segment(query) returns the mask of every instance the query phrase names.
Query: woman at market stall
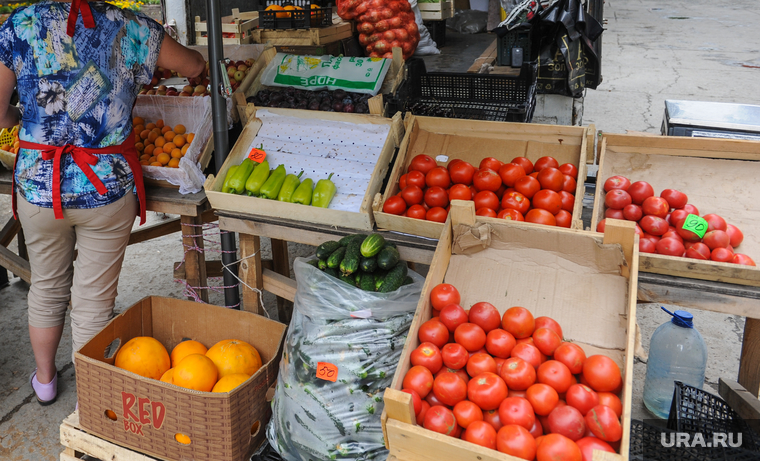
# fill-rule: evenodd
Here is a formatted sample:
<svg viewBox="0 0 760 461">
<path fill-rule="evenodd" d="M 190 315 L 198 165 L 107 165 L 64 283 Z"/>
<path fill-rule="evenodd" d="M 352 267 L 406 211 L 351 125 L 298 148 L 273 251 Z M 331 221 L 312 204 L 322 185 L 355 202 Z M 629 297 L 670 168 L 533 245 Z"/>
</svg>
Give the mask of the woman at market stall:
<svg viewBox="0 0 760 461">
<path fill-rule="evenodd" d="M 145 222 L 145 203 L 142 173 L 135 147 L 131 111 L 141 86 L 150 82 L 156 65 L 193 78 L 206 72 L 206 63 L 199 53 L 182 46 L 165 34 L 161 25 L 146 17 L 103 2 L 46 0 L 15 11 L 0 28 L 0 127 L 13 127 L 21 121 L 20 146 L 14 172 L 14 210 L 24 230 L 32 275 L 28 299 L 29 333 L 37 367 L 30 380 L 40 405 L 52 404 L 57 398 L 57 373 L 55 357 L 62 333 L 67 307 L 71 304 L 72 344 L 75 352 L 112 319 L 122 261 L 136 214 Z M 16 85 L 20 99 L 19 109 L 8 104 Z"/>
</svg>

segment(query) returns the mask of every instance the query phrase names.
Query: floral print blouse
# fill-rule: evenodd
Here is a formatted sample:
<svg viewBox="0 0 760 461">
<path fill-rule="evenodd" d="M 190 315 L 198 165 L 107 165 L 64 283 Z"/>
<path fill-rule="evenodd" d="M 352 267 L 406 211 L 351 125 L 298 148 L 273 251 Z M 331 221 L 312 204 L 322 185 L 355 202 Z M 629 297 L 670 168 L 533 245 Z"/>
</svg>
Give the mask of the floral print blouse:
<svg viewBox="0 0 760 461">
<path fill-rule="evenodd" d="M 132 108 L 141 85 L 150 82 L 164 35 L 163 27 L 151 19 L 103 2 L 90 2 L 96 28 L 85 28 L 80 13 L 73 38 L 67 34 L 67 21 L 71 4 L 48 0 L 17 9 L 0 28 L 0 61 L 16 74 L 22 119 L 19 139 L 42 144 L 60 146 L 66 144 L 96 148 L 121 144 L 132 131 Z M 119 199 L 134 186 L 131 169 L 122 155 L 98 155 L 98 162 L 92 168 L 108 190 L 102 197 L 69 155 L 63 157 L 61 168 L 61 197 L 63 208 L 93 208 L 109 204 Z M 39 150 L 20 149 L 15 172 L 16 189 L 26 201 L 41 207 L 52 207 L 52 182 L 53 160 L 43 160 Z"/>
</svg>

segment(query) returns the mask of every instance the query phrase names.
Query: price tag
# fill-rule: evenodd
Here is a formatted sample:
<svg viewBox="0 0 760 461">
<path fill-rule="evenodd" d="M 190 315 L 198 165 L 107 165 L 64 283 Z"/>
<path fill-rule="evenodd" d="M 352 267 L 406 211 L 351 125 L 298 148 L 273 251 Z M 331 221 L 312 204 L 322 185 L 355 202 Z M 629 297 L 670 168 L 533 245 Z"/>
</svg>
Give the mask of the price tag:
<svg viewBox="0 0 760 461">
<path fill-rule="evenodd" d="M 258 148 L 252 148 L 249 154 L 248 153 L 248 158 L 254 162 L 261 163 L 266 159 L 266 152 Z"/>
<path fill-rule="evenodd" d="M 683 224 L 683 229 L 688 230 L 693 232 L 701 238 L 702 238 L 707 231 L 708 227 L 708 224 L 706 220 L 698 216 L 693 214 L 689 214 L 686 218 Z"/>
<path fill-rule="evenodd" d="M 337 382 L 338 370 L 336 365 L 330 363 L 322 362 L 318 362 L 316 374 L 317 378 L 333 382 Z"/>
</svg>

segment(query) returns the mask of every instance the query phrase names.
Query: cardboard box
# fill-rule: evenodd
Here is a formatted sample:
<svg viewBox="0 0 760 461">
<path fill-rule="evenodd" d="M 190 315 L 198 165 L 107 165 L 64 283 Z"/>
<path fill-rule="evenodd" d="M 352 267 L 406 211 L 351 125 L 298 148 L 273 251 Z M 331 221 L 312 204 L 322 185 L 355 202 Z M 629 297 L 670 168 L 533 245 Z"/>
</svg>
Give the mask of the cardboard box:
<svg viewBox="0 0 760 461">
<path fill-rule="evenodd" d="M 361 198 L 361 203 L 355 211 L 347 211 L 331 208 L 322 208 L 255 197 L 220 192 L 229 167 L 240 164 L 249 154 L 252 144 L 263 124 L 261 120 L 256 118 L 256 112 L 251 113 L 252 117 L 245 127 L 217 175 L 209 175 L 204 186 L 210 205 L 217 210 L 231 212 L 237 215 L 253 217 L 260 216 L 341 227 L 341 228 L 368 231 L 373 230 L 372 199 L 381 189 L 395 151 L 403 137 L 403 128 L 400 116 L 390 119 L 370 115 L 287 109 L 266 108 L 260 110 L 271 114 L 292 117 L 306 121 L 311 120 L 357 124 L 352 130 L 361 130 L 361 124 L 380 125 L 387 125 L 390 130 L 372 172 L 371 177 L 366 185 L 347 171 L 345 184 L 355 184 L 353 191 L 346 191 L 336 179 L 341 176 L 343 165 L 338 165 L 332 170 L 337 174 L 333 179 L 338 189 L 338 194 L 350 194 L 352 199 Z M 349 157 L 341 148 L 323 159 L 329 164 Z M 305 134 L 297 136 L 304 147 L 308 147 L 311 143 L 318 145 L 319 139 L 311 139 L 307 129 Z M 299 168 L 305 169 L 308 165 L 300 164 L 286 164 L 289 173 L 297 173 Z M 307 151 L 302 157 L 304 162 L 320 161 L 320 157 L 310 155 Z M 319 179 L 324 179 L 307 171 L 302 179 L 312 177 L 315 185 Z M 269 166 L 274 169 L 278 163 Z"/>
<path fill-rule="evenodd" d="M 651 184 L 657 196 L 665 189 L 675 189 L 687 194 L 690 203 L 697 207 L 701 215 L 715 213 L 744 232 L 744 240 L 735 252 L 746 254 L 760 264 L 760 233 L 757 229 L 760 219 L 755 185 L 760 174 L 760 142 L 723 139 L 604 134 L 602 139 L 596 192 L 591 225 L 593 230 L 604 217 L 605 207 L 604 181 L 611 176 L 622 175 L 634 181 L 645 181 Z M 760 269 L 756 267 L 655 254 L 641 253 L 639 269 L 644 272 L 754 286 L 760 286 Z"/>
<path fill-rule="evenodd" d="M 84 430 L 99 437 L 149 455 L 172 461 L 189 460 L 248 461 L 252 453 L 264 440 L 266 425 L 271 415 L 271 409 L 266 399 L 266 393 L 276 380 L 286 326 L 258 315 L 211 305 L 160 297 L 146 297 L 115 318 L 77 353 L 75 359 L 80 424 Z M 249 380 L 229 393 L 210 393 L 194 391 L 140 376 L 113 366 L 116 348 L 136 336 L 153 336 L 170 351 L 185 338 L 192 338 L 209 347 L 223 339 L 240 339 L 252 344 L 261 354 L 263 365 Z M 188 446 L 175 441 L 175 434 L 184 434 L 192 440 Z M 109 409 L 118 416 L 113 422 L 106 414 Z"/>
<path fill-rule="evenodd" d="M 613 359 L 623 371 L 624 386 L 621 399 L 623 403 L 621 453 L 604 459 L 626 460 L 629 450 L 636 307 L 638 251 L 632 223 L 621 222 L 607 227 L 607 233 L 603 235 L 576 230 L 532 226 L 524 224 L 488 223 L 476 221 L 473 202 L 454 201 L 429 270 L 418 307 L 391 387 L 385 393 L 385 410 L 382 418 L 386 443 L 396 459 L 514 461 L 518 458 L 428 430 L 416 425 L 410 395 L 400 391 L 405 374 L 411 366 L 410 353 L 419 346 L 418 333 L 420 325 L 431 318 L 430 292 L 439 283 L 449 283 L 457 287 L 462 297 L 460 304 L 466 307 L 481 301 L 490 302 L 502 313 L 512 306 L 524 306 L 535 316 L 550 316 L 562 326 L 565 341 L 575 341 L 588 355 L 603 354 Z"/>
<path fill-rule="evenodd" d="M 378 228 L 430 238 L 438 238 L 444 228 L 444 224 L 389 214 L 382 211 L 385 201 L 399 192 L 398 182 L 401 175 L 407 172 L 408 166 L 416 155 L 426 154 L 437 160 L 438 165 L 447 166 L 450 161 L 457 158 L 467 161 L 477 168 L 483 158 L 492 156 L 506 163 L 519 156 L 525 156 L 534 162 L 544 156 L 553 156 L 560 164 L 571 163 L 578 168 L 578 175 L 574 209 L 572 213 L 572 228 L 582 229 L 581 211 L 585 187 L 587 146 L 590 128 L 565 126 L 466 120 L 408 115 L 405 119 L 406 134 L 400 148 L 390 177 L 382 196 L 375 197 L 374 210 Z M 502 222 L 494 218 L 482 218 L 486 222 Z"/>
</svg>

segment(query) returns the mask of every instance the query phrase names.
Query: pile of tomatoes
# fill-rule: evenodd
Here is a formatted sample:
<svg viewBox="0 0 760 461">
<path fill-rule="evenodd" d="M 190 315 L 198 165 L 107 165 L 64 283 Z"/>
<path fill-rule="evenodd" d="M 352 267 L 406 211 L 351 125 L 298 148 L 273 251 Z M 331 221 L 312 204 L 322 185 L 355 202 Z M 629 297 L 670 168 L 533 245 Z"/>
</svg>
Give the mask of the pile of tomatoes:
<svg viewBox="0 0 760 461">
<path fill-rule="evenodd" d="M 733 252 L 743 241 L 743 233 L 735 226 L 727 223 L 724 218 L 716 214 L 707 214 L 701 217 L 708 223 L 707 231 L 702 237 L 688 229 L 682 228 L 689 214 L 699 216 L 699 211 L 696 206 L 688 203 L 688 197 L 685 193 L 672 189 L 666 189 L 657 197 L 652 186 L 644 181 L 631 182 L 625 176 L 612 176 L 605 181 L 605 219 L 599 222 L 596 231 L 604 232 L 606 218 L 636 221 L 636 233 L 640 236 L 639 251 L 645 253 L 654 253 L 672 256 L 681 256 L 701 260 L 708 260 L 754 266 L 754 262 L 749 256 Z"/>
<path fill-rule="evenodd" d="M 471 164 L 461 159 L 451 160 L 446 167 L 438 165 L 432 157 L 422 154 L 414 157 L 408 167 L 408 171 L 399 180 L 399 194 L 387 199 L 383 206 L 383 211 L 390 214 L 444 223 L 447 217 L 451 200 L 474 200 L 477 215 L 570 228 L 571 226 L 578 172 L 576 165 L 568 163 L 561 165 L 552 157 L 542 157 L 534 164 L 526 157 L 516 157 L 509 164 L 492 157 L 483 158 L 477 169 Z"/>
<path fill-rule="evenodd" d="M 574 343 L 564 341 L 561 326 L 549 317 L 535 317 L 524 307 L 510 307 L 502 316 L 494 306 L 486 302 L 476 303 L 467 311 L 459 305 L 461 295 L 452 284 L 438 284 L 430 293 L 435 316 L 421 325 L 418 333 L 420 344 L 411 354 L 411 367 L 403 379 L 403 391 L 411 394 L 417 423 L 428 429 L 527 460 L 591 461 L 593 449 L 616 453 L 622 435 L 620 394 L 623 384 L 620 369 L 612 359 L 603 355 L 586 356 L 582 348 Z"/>
</svg>

